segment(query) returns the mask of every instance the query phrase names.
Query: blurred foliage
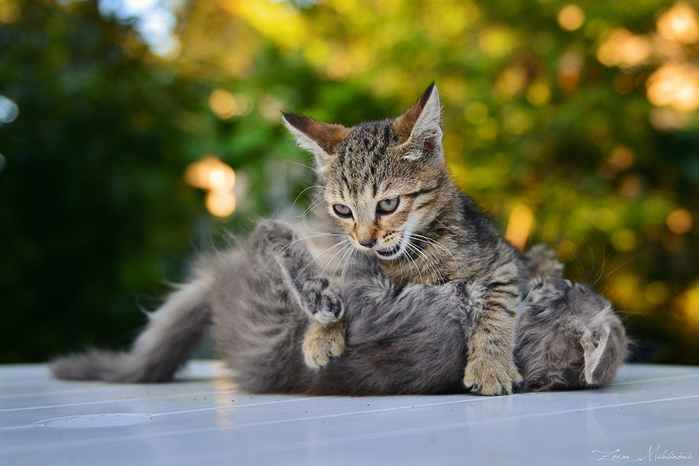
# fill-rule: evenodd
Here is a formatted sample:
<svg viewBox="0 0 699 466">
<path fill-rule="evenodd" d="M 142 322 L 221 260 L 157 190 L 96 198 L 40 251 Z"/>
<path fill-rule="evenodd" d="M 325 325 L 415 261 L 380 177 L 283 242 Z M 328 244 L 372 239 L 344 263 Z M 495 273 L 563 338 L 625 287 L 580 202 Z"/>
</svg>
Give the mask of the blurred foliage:
<svg viewBox="0 0 699 466">
<path fill-rule="evenodd" d="M 532 0 L 454 0 L 407 2 L 395 0 L 326 0 L 318 3 L 263 0 L 157 3 L 158 12 L 171 11 L 174 28 L 161 30 L 160 41 L 147 26 L 148 9 L 129 14 L 122 1 L 0 0 L 0 291 L 3 319 L 0 362 L 36 361 L 86 344 L 123 345 L 143 319 L 136 305 L 167 290 L 161 280 L 180 280 L 185 258 L 202 244 L 217 243 L 222 228 L 243 233 L 259 215 L 302 213 L 310 197 L 301 190 L 314 183 L 309 161 L 280 126 L 280 110 L 286 109 L 346 125 L 399 114 L 435 79 L 444 103 L 445 142 L 449 163 L 460 185 L 490 211 L 504 230 L 518 230 L 528 244 L 544 241 L 556 248 L 572 279 L 592 283 L 618 305 L 634 338 L 651 343 L 653 361 L 699 364 L 699 256 L 697 228 L 699 209 L 699 31 L 696 8 L 666 0 L 631 2 Z M 237 208 L 233 216 L 221 220 L 206 212 L 203 192 L 185 183 L 187 167 L 211 153 L 235 169 Z"/>
</svg>

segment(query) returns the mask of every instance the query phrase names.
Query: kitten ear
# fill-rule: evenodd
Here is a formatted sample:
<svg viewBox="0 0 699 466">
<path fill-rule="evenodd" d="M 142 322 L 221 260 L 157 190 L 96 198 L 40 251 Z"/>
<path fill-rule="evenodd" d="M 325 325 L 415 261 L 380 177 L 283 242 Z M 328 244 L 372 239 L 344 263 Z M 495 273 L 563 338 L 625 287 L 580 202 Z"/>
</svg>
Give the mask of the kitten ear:
<svg viewBox="0 0 699 466">
<path fill-rule="evenodd" d="M 437 88 L 434 81 L 426 90 L 417 102 L 394 122 L 394 129 L 399 136 L 400 144 L 410 149 L 403 156 L 410 160 L 416 160 L 427 154 L 436 153 L 440 155 L 443 154 L 442 142 L 441 107 Z"/>
<path fill-rule="evenodd" d="M 294 136 L 299 147 L 313 154 L 315 157 L 317 167 L 321 172 L 327 163 L 335 153 L 335 148 L 337 144 L 346 138 L 350 131 L 350 129 L 338 124 L 329 124 L 301 115 L 289 113 L 283 113 L 283 121 L 285 125 Z"/>
<path fill-rule="evenodd" d="M 609 385 L 614 378 L 619 367 L 624 360 L 626 354 L 624 342 L 618 343 L 611 334 L 610 326 L 605 324 L 602 328 L 597 331 L 593 332 L 586 330 L 581 337 L 580 341 L 584 351 L 584 379 L 587 384 L 601 387 Z"/>
</svg>

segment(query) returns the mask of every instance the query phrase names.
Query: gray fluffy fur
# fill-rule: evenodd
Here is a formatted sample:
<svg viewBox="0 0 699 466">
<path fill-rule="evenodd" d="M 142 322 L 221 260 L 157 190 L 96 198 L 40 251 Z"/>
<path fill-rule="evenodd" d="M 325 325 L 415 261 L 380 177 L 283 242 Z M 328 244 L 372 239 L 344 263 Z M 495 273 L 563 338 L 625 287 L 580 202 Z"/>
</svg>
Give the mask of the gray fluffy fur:
<svg viewBox="0 0 699 466">
<path fill-rule="evenodd" d="M 245 243 L 209 257 L 195 279 L 172 294 L 151 319 L 128 353 L 93 352 L 56 359 L 50 367 L 56 378 L 124 382 L 166 382 L 181 368 L 204 331 L 210 327 L 222 358 L 233 371 L 240 388 L 252 392 L 358 395 L 464 393 L 463 369 L 467 361 L 467 343 L 482 312 L 488 292 L 488 282 L 456 280 L 442 285 L 398 285 L 384 275 L 374 258 L 357 254 L 338 289 L 319 273 L 310 252 L 291 227 L 281 222 L 263 222 Z M 533 275 L 558 275 L 531 280 L 531 290 L 520 311 L 515 358 L 523 379 L 520 390 L 574 389 L 609 385 L 626 355 L 627 340 L 620 320 L 612 311 L 609 302 L 584 287 L 559 278 L 563 266 L 544 248 L 536 247 L 525 258 Z M 302 342 L 311 322 L 342 318 L 343 312 L 348 324 L 346 347 L 342 355 L 316 372 L 306 366 L 302 352 Z"/>
</svg>

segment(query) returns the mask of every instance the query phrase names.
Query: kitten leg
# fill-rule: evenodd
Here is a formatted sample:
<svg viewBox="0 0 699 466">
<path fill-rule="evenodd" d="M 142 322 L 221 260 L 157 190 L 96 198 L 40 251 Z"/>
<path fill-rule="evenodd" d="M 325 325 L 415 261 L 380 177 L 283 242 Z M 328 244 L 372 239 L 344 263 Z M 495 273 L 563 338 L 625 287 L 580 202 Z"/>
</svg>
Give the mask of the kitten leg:
<svg viewBox="0 0 699 466">
<path fill-rule="evenodd" d="M 343 352 L 345 348 L 345 340 L 347 325 L 346 320 L 341 320 L 324 326 L 317 322 L 313 322 L 310 326 L 304 338 L 302 349 L 303 349 L 304 360 L 307 366 L 312 369 L 319 369 L 327 364 L 333 359 L 339 357 Z"/>
<path fill-rule="evenodd" d="M 305 336 L 302 348 L 306 364 L 313 369 L 317 369 L 325 365 L 332 359 L 341 355 L 345 346 L 346 323 L 344 321 L 344 305 L 339 293 L 326 278 L 319 276 L 317 270 L 312 263 L 312 257 L 302 242 L 298 241 L 294 232 L 289 226 L 281 222 L 271 221 L 258 226 L 256 234 L 263 250 L 270 254 L 280 267 L 282 279 L 291 297 L 296 303 L 311 319 L 311 323 Z"/>
<path fill-rule="evenodd" d="M 340 356 L 345 349 L 345 337 L 347 326 L 344 316 L 344 304 L 338 292 L 332 288 L 328 279 L 320 277 L 319 278 L 307 277 L 299 287 L 307 310 L 313 320 L 304 338 L 303 347 L 304 360 L 307 366 L 313 369 L 318 369 L 327 364 L 332 359 Z"/>
<path fill-rule="evenodd" d="M 520 302 L 519 275 L 516 264 L 510 263 L 499 268 L 495 273 L 496 281 L 490 283 L 488 295 L 486 299 L 486 308 L 478 320 L 468 343 L 468 362 L 465 369 L 464 384 L 473 392 L 486 395 L 512 394 L 513 386 L 522 380 L 514 360 L 514 350 L 517 319 L 516 314 Z"/>
</svg>

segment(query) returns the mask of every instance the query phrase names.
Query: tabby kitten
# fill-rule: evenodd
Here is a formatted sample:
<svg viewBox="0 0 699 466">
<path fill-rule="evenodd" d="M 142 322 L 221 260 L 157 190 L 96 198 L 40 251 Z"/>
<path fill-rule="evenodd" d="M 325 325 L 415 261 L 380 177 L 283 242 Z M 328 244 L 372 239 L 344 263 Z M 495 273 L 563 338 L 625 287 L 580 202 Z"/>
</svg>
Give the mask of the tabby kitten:
<svg viewBox="0 0 699 466">
<path fill-rule="evenodd" d="M 467 346 L 486 310 L 487 287 L 485 282 L 457 280 L 441 285 L 399 284 L 384 274 L 375 257 L 357 253 L 339 290 L 326 279 L 298 232 L 282 222 L 265 222 L 243 243 L 201 260 L 193 279 L 168 297 L 128 352 L 117 353 L 97 351 L 61 358 L 52 363 L 51 370 L 58 378 L 123 382 L 164 382 L 169 380 L 183 364 L 205 330 L 211 329 L 221 357 L 235 373 L 234 379 L 240 388 L 249 392 L 299 393 L 323 395 L 374 395 L 464 393 L 463 368 L 468 358 Z M 516 362 L 524 378 L 521 388 L 528 391 L 595 387 L 609 385 L 626 355 L 626 339 L 623 327 L 605 299 L 560 278 L 548 277 L 532 281 L 532 293 L 525 302 L 517 335 Z M 347 324 L 344 353 L 319 370 L 308 367 L 301 347 L 318 321 L 341 326 L 345 315 Z M 525 259 L 532 274 L 560 274 L 562 267 L 544 248 L 533 248 Z M 337 353 L 339 341 L 326 341 L 326 357 Z"/>
<path fill-rule="evenodd" d="M 442 143 L 439 96 L 436 86 L 432 83 L 415 105 L 398 118 L 360 124 L 351 128 L 336 124 L 328 124 L 297 114 L 284 114 L 284 121 L 301 147 L 314 154 L 322 188 L 322 194 L 331 215 L 356 248 L 372 253 L 377 257 L 384 272 L 397 283 L 435 285 L 458 280 L 480 280 L 486 285 L 485 310 L 476 325 L 468 346 L 468 358 L 463 379 L 464 385 L 476 393 L 494 395 L 511 393 L 514 385 L 522 380 L 514 361 L 515 328 L 518 310 L 527 291 L 528 273 L 521 254 L 500 235 L 493 224 L 467 195 L 459 193 L 446 165 Z"/>
</svg>

